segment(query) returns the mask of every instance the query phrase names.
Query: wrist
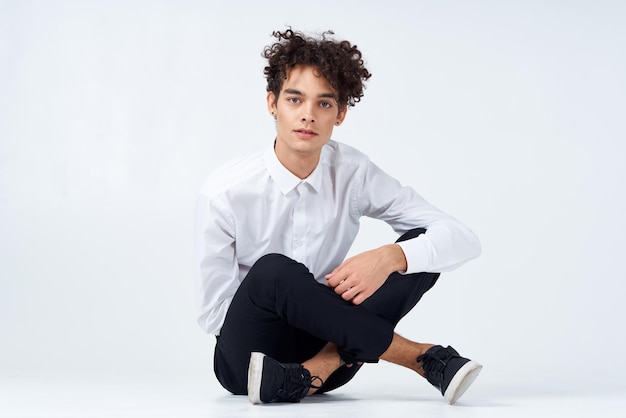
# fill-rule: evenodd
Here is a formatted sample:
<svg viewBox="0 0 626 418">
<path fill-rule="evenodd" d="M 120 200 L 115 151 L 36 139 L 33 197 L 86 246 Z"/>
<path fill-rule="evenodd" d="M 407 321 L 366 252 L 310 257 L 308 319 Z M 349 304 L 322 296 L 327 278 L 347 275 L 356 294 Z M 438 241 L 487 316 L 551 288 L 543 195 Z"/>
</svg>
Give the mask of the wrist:
<svg viewBox="0 0 626 418">
<path fill-rule="evenodd" d="M 385 252 L 386 250 L 385 258 L 389 263 L 389 267 L 390 273 L 400 271 L 407 271 L 407 261 L 404 252 L 401 247 L 397 244 L 389 244 L 381 247 Z"/>
</svg>

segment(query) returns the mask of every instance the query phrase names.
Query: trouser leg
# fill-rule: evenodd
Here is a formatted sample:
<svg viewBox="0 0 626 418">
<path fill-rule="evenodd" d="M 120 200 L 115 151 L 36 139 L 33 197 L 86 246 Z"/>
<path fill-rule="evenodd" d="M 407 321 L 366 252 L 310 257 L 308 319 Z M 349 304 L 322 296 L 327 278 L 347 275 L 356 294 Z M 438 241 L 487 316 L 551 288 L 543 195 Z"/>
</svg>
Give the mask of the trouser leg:
<svg viewBox="0 0 626 418">
<path fill-rule="evenodd" d="M 424 294 L 433 287 L 440 275 L 439 273 L 427 273 L 423 272 L 411 274 L 401 274 L 396 272 L 391 274 L 383 285 L 371 296 L 362 303 L 362 306 L 394 324 L 394 327 L 419 301 Z M 416 228 L 402 235 L 396 242 L 399 242 L 414 238 L 426 232 L 424 228 Z"/>
<path fill-rule="evenodd" d="M 424 294 L 433 287 L 439 277 L 439 273 L 422 273 L 408 274 L 392 273 L 383 285 L 371 296 L 364 301 L 361 306 L 390 322 L 395 327 L 398 323 L 419 301 Z M 360 367 L 355 364 L 350 367 L 344 366 L 340 368 L 328 378 L 319 393 L 327 392 L 343 385 L 353 378 Z M 413 238 L 425 232 L 424 228 L 416 228 L 402 235 L 396 242 L 402 241 Z"/>
<path fill-rule="evenodd" d="M 305 266 L 283 255 L 271 254 L 259 259 L 237 290 L 226 317 L 215 352 L 215 371 L 220 383 L 231 392 L 242 394 L 246 392 L 247 367 L 251 351 L 260 351 L 282 362 L 302 362 L 313 356 L 330 340 L 340 348 L 340 354 L 346 362 L 363 361 L 367 362 L 376 361 L 389 345 L 393 336 L 393 326 L 389 322 L 364 308 L 345 301 L 326 286 L 318 283 Z"/>
<path fill-rule="evenodd" d="M 237 292 L 227 315 L 215 353 L 215 372 L 221 384 L 233 393 L 245 394 L 248 362 L 251 351 L 260 351 L 283 362 L 302 362 L 312 357 L 330 340 L 339 346 L 341 358 L 348 363 L 360 362 L 375 362 L 389 346 L 395 325 L 436 281 L 438 275 L 423 273 L 412 275 L 392 274 L 383 286 L 362 304 L 357 306 L 343 300 L 328 287 L 318 283 L 303 265 L 281 255 L 273 254 L 262 258 L 255 264 Z M 353 377 L 358 369 L 356 365 L 351 368 L 342 367 L 329 377 L 320 392 L 331 390 L 344 384 Z M 413 230 L 399 239 L 407 239 L 425 230 Z"/>
</svg>

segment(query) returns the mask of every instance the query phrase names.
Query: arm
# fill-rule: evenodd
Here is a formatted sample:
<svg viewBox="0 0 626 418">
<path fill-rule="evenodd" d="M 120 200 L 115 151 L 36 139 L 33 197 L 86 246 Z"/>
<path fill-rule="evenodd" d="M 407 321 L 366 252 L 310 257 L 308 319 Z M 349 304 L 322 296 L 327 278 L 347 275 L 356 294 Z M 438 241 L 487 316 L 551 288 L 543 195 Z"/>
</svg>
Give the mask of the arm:
<svg viewBox="0 0 626 418">
<path fill-rule="evenodd" d="M 355 184 L 353 197 L 359 216 L 368 216 L 385 221 L 397 232 L 401 234 L 413 228 L 425 228 L 427 232 L 415 238 L 359 254 L 347 260 L 326 276 L 328 285 L 334 288 L 337 293 L 356 304 L 360 303 L 376 291 L 393 271 L 406 273 L 451 271 L 479 255 L 481 251 L 479 240 L 469 228 L 457 220 L 436 208 L 416 193 L 413 189 L 401 186 L 398 181 L 389 176 L 374 164 L 369 163 Z"/>
<path fill-rule="evenodd" d="M 210 200 L 208 196 L 200 194 L 196 203 L 194 272 L 197 300 L 197 304 L 199 311 L 198 324 L 208 333 L 219 334 L 222 325 L 231 301 L 239 285 L 239 269 L 235 254 L 235 246 L 234 223 L 226 210 Z"/>
</svg>

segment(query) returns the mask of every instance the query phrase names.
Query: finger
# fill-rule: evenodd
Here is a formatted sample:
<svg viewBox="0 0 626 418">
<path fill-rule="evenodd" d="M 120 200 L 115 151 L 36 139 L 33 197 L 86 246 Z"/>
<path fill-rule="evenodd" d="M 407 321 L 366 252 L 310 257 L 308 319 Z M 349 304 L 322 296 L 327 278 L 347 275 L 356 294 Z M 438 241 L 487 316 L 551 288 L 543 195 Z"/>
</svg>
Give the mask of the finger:
<svg viewBox="0 0 626 418">
<path fill-rule="evenodd" d="M 332 272 L 326 275 L 325 277 L 327 281 L 331 287 L 336 287 L 340 282 L 346 278 L 345 276 L 342 272 L 339 265 L 339 267 L 335 268 Z"/>
<path fill-rule="evenodd" d="M 325 278 L 328 285 L 329 286 L 334 288 L 336 285 L 335 277 L 336 277 L 334 272 L 333 272 L 326 275 Z"/>
<path fill-rule="evenodd" d="M 334 284 L 330 275 L 328 275 L 324 278 L 326 278 L 326 282 L 327 286 L 333 288 L 334 290 Z"/>
<path fill-rule="evenodd" d="M 348 288 L 342 285 L 344 284 L 341 283 L 336 286 L 333 287 L 334 292 L 337 294 L 342 295 Z"/>
<path fill-rule="evenodd" d="M 325 275 L 326 278 L 330 278 L 336 274 L 338 268 L 336 268 L 334 269 L 329 273 Z"/>
<path fill-rule="evenodd" d="M 353 301 L 354 297 L 358 295 L 360 290 L 355 287 L 352 287 L 350 288 L 341 294 L 342 298 L 345 300 L 349 301 Z"/>
<path fill-rule="evenodd" d="M 356 305 L 358 305 L 365 301 L 372 293 L 364 291 L 359 293 L 352 298 L 352 303 Z"/>
<path fill-rule="evenodd" d="M 351 301 L 354 305 L 360 305 L 365 299 L 366 298 L 362 297 L 360 293 L 354 297 Z"/>
<path fill-rule="evenodd" d="M 326 283 L 329 287 L 336 288 L 340 281 L 336 277 L 326 278 Z"/>
</svg>

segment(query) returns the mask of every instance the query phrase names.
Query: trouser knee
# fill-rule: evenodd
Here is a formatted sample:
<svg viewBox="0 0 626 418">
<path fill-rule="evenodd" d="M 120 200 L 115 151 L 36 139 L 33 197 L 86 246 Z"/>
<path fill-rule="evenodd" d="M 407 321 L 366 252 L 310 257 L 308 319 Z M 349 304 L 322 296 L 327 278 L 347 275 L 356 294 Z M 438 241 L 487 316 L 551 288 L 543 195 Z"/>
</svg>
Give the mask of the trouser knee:
<svg viewBox="0 0 626 418">
<path fill-rule="evenodd" d="M 251 268 L 250 273 L 271 273 L 276 271 L 280 266 L 289 264 L 295 262 L 292 259 L 282 254 L 276 253 L 271 253 L 262 256 L 255 262 Z"/>
<path fill-rule="evenodd" d="M 399 242 L 411 239 L 416 237 L 422 234 L 426 233 L 426 229 L 422 228 L 415 228 L 408 231 L 399 237 L 395 242 Z"/>
<path fill-rule="evenodd" d="M 242 284 L 250 298 L 261 306 L 265 306 L 268 303 L 275 307 L 275 303 L 281 301 L 293 291 L 301 289 L 310 285 L 309 281 L 315 282 L 313 276 L 306 266 L 284 255 L 275 253 L 271 253 L 263 256 L 253 265 Z"/>
<path fill-rule="evenodd" d="M 310 274 L 308 269 L 302 264 L 282 254 L 275 253 L 271 253 L 263 256 L 258 259 L 251 268 L 246 279 L 252 278 L 255 285 L 275 285 L 277 281 L 282 281 L 290 279 L 301 274 Z"/>
</svg>

